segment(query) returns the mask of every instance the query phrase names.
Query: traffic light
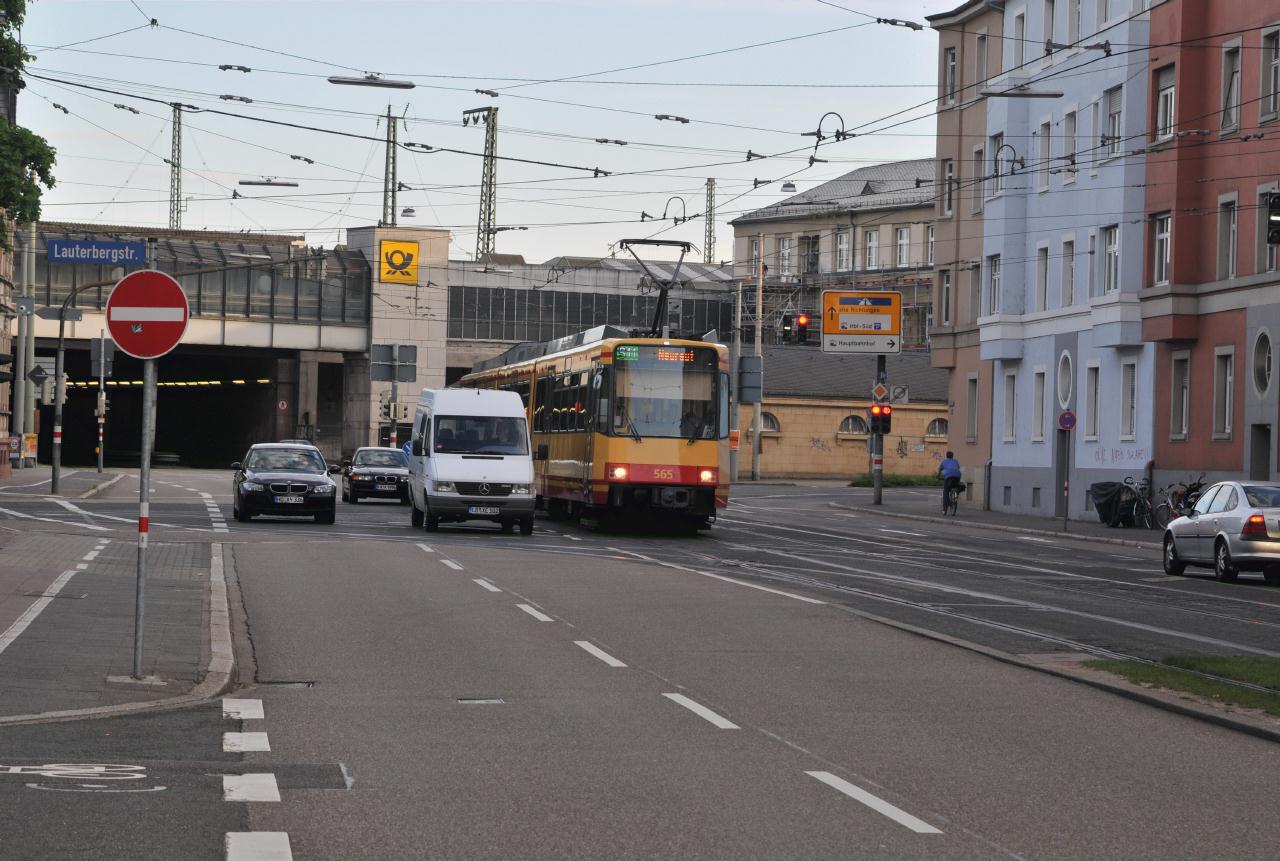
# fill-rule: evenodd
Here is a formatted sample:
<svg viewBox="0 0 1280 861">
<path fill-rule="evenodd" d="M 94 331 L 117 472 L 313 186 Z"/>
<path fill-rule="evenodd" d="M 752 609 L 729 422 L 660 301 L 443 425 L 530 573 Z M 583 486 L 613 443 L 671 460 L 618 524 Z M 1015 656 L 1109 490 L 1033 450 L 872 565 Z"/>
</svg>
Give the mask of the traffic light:
<svg viewBox="0 0 1280 861">
<path fill-rule="evenodd" d="M 1268 213 L 1267 230 L 1267 243 L 1273 245 L 1280 245 L 1280 192 L 1272 192 L 1268 194 L 1267 207 Z"/>
<path fill-rule="evenodd" d="M 809 322 L 809 316 L 802 313 L 797 316 L 795 321 L 794 338 L 795 343 L 800 344 L 807 344 L 807 334 Z"/>
<path fill-rule="evenodd" d="M 790 314 L 784 314 L 781 318 L 780 328 L 781 334 L 781 339 L 783 343 L 789 343 L 793 340 L 794 328 L 794 317 Z"/>
<path fill-rule="evenodd" d="M 380 418 L 389 420 L 392 416 L 392 404 L 388 402 L 382 402 L 380 405 Z"/>
<path fill-rule="evenodd" d="M 873 404 L 869 410 L 869 428 L 871 433 L 884 435 L 891 432 L 892 408 L 889 404 Z"/>
</svg>

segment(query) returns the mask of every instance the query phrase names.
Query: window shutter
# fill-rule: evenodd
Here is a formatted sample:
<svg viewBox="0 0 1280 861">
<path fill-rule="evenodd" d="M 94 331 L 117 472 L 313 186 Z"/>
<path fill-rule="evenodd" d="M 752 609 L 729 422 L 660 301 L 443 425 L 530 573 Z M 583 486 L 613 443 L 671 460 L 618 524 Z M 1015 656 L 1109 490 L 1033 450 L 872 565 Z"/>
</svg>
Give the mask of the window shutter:
<svg viewBox="0 0 1280 861">
<path fill-rule="evenodd" d="M 1121 98 L 1122 90 L 1121 86 L 1108 91 L 1107 95 L 1108 113 L 1113 114 L 1120 113 L 1122 104 Z"/>
<path fill-rule="evenodd" d="M 1159 70 L 1157 74 L 1157 90 L 1163 90 L 1174 86 L 1174 66 L 1168 66 Z"/>
</svg>

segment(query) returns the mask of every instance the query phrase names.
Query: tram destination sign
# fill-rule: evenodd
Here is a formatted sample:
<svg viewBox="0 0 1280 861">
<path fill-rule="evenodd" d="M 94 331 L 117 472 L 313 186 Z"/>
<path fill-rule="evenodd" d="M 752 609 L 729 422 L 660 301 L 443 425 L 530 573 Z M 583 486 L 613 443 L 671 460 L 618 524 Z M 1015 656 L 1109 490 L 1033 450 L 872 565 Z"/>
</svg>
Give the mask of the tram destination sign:
<svg viewBox="0 0 1280 861">
<path fill-rule="evenodd" d="M 823 352 L 869 354 L 901 354 L 902 316 L 901 293 L 889 291 L 855 291 L 827 290 L 822 293 L 821 348 Z"/>
</svg>

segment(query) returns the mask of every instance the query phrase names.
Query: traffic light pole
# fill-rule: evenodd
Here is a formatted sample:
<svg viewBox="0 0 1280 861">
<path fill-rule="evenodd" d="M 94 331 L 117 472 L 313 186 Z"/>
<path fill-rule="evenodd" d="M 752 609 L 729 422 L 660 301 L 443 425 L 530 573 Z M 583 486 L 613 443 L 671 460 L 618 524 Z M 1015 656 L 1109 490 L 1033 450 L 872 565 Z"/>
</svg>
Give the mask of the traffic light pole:
<svg viewBox="0 0 1280 861">
<path fill-rule="evenodd" d="M 883 456 L 884 440 L 883 433 L 878 430 L 871 436 L 872 454 L 873 505 L 882 505 L 883 478 Z M 887 374 L 886 369 L 886 358 L 884 354 L 877 354 L 876 383 L 885 383 Z"/>
<path fill-rule="evenodd" d="M 390 427 L 389 442 L 390 447 L 397 448 L 398 400 L 398 390 L 397 381 L 399 361 L 398 356 L 394 356 L 393 367 L 393 378 L 391 382 L 391 390 L 389 408 Z"/>
</svg>

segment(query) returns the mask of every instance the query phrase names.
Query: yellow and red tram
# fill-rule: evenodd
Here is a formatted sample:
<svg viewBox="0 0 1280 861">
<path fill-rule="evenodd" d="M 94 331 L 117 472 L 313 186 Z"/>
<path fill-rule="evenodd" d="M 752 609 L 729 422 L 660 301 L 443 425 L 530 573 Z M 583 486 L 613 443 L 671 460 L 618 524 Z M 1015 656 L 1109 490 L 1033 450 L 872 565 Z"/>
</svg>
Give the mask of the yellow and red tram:
<svg viewBox="0 0 1280 861">
<path fill-rule="evenodd" d="M 729 366 L 726 346 L 702 341 L 625 336 L 623 331 L 603 327 L 541 345 L 522 345 L 481 365 L 458 383 L 463 387 L 504 389 L 520 393 L 527 409 L 535 455 L 535 478 L 540 505 L 554 516 L 647 517 L 706 527 L 729 501 Z"/>
</svg>

